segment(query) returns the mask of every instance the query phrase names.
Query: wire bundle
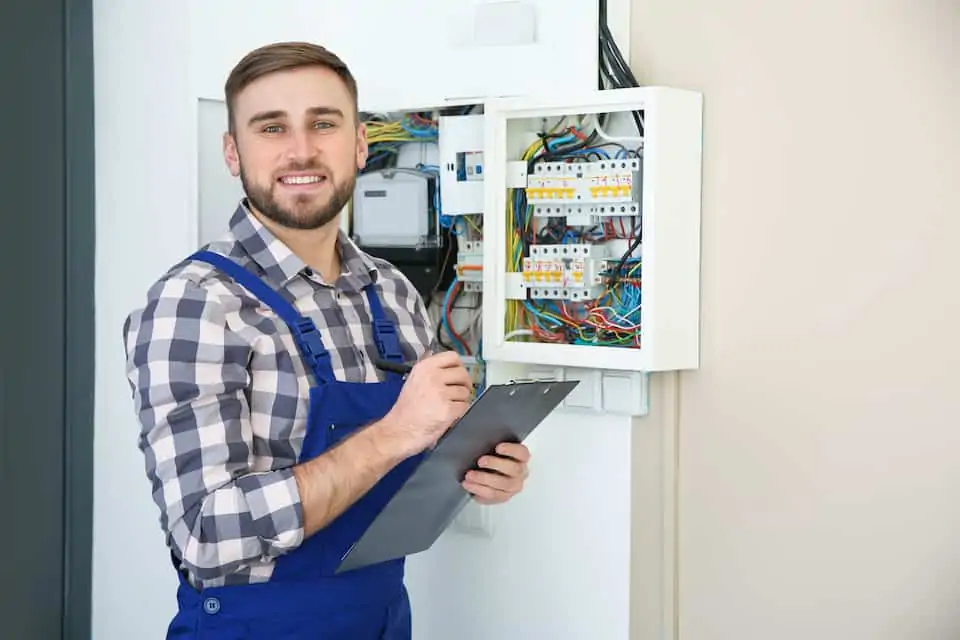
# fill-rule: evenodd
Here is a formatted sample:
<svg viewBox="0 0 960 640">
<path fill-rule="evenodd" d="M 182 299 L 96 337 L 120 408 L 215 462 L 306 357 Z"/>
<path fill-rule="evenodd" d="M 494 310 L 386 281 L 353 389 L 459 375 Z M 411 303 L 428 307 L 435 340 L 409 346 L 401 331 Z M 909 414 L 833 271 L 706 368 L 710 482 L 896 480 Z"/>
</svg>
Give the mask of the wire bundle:
<svg viewBox="0 0 960 640">
<path fill-rule="evenodd" d="M 522 302 L 527 315 L 531 335 L 541 342 L 607 346 L 641 347 L 641 288 L 638 274 L 640 267 L 640 260 L 631 260 L 616 286 L 609 281 L 604 292 L 596 301 L 578 304 L 561 301 L 547 301 L 538 305 L 528 301 Z"/>
<path fill-rule="evenodd" d="M 629 227 L 620 220 L 609 219 L 587 228 L 568 226 L 565 218 L 549 218 L 537 229 L 532 206 L 527 203 L 525 189 L 512 189 L 508 198 L 507 223 L 507 271 L 519 272 L 532 243 L 595 243 L 617 238 L 630 240 L 628 248 L 603 275 L 605 290 L 597 300 L 590 302 L 543 301 L 539 302 L 511 300 L 507 302 L 506 330 L 509 337 L 529 336 L 538 342 L 639 347 L 641 343 L 641 300 L 640 259 L 631 257 L 643 239 L 635 219 Z M 559 160 L 578 162 L 609 157 L 608 147 L 617 147 L 618 157 L 635 157 L 638 153 L 603 134 L 594 118 L 594 129 L 588 133 L 582 123 L 567 126 L 565 117 L 549 131 L 543 133 L 523 152 L 522 159 L 528 163 L 528 174 L 533 173 L 536 163 Z"/>
<path fill-rule="evenodd" d="M 392 121 L 381 118 L 371 118 L 365 121 L 370 152 L 363 172 L 366 173 L 396 166 L 396 159 L 400 149 L 405 144 L 416 142 L 436 142 L 438 138 L 438 126 L 435 120 L 425 115 L 413 113 L 404 115 L 400 120 Z"/>
<path fill-rule="evenodd" d="M 481 330 L 481 293 L 467 294 L 463 289 L 463 283 L 455 276 L 444 295 L 438 320 L 438 342 L 455 350 L 462 355 L 472 356 L 479 353 Z M 440 225 L 457 239 L 457 244 L 479 240 L 483 237 L 482 224 L 469 215 L 461 216 L 441 216 Z M 452 312 L 455 308 L 468 310 L 468 317 L 461 330 L 456 327 L 452 318 Z M 459 299 L 468 295 L 477 299 L 468 301 L 464 305 L 456 306 Z M 449 339 L 449 343 L 444 344 L 444 335 Z"/>
<path fill-rule="evenodd" d="M 599 88 L 626 88 L 637 87 L 640 86 L 615 41 L 609 28 L 607 18 L 607 0 L 599 0 L 599 53 L 600 69 Z M 632 115 L 640 135 L 644 135 L 644 126 L 642 113 L 634 111 Z"/>
<path fill-rule="evenodd" d="M 449 265 L 455 258 L 453 254 L 457 241 L 482 240 L 482 218 L 476 220 L 471 216 L 447 216 L 441 210 L 442 198 L 440 190 L 440 167 L 422 162 L 406 168 L 398 167 L 397 160 L 402 146 L 413 143 L 436 143 L 438 139 L 438 121 L 431 113 L 408 113 L 401 117 L 384 114 L 363 114 L 370 152 L 363 173 L 405 171 L 426 174 L 433 178 L 433 209 L 441 234 L 446 234 L 446 251 L 438 270 L 438 279 L 432 291 L 423 297 L 435 328 L 437 345 L 475 359 L 474 376 L 475 391 L 481 389 L 485 378 L 482 358 L 480 294 L 465 292 L 462 282 L 455 276 L 446 291 L 440 291 L 441 283 Z M 438 111 L 438 115 L 449 113 L 465 115 L 473 111 L 473 105 Z M 454 310 L 465 312 L 465 318 L 455 317 Z"/>
</svg>

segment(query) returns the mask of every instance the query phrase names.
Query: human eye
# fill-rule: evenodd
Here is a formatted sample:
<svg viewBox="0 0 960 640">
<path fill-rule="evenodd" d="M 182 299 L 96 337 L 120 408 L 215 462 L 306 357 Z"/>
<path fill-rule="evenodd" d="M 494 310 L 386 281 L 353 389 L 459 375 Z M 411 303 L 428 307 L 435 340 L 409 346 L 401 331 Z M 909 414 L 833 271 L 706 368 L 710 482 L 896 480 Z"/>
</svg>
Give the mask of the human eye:
<svg viewBox="0 0 960 640">
<path fill-rule="evenodd" d="M 282 133 L 282 126 L 278 124 L 267 124 L 262 129 L 263 133 L 273 134 Z"/>
<path fill-rule="evenodd" d="M 321 120 L 314 123 L 314 128 L 323 130 L 328 129 L 335 127 L 335 123 L 329 121 Z"/>
</svg>

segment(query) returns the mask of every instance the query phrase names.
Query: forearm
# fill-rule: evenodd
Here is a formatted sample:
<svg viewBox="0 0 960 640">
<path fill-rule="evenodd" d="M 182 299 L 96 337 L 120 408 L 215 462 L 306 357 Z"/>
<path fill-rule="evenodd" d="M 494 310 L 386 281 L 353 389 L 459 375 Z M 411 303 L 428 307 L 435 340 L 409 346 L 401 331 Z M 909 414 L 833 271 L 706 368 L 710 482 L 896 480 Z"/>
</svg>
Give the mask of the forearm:
<svg viewBox="0 0 960 640">
<path fill-rule="evenodd" d="M 299 493 L 303 516 L 304 537 L 309 537 L 329 524 L 364 495 L 395 466 L 414 453 L 403 439 L 397 436 L 394 428 L 388 418 L 360 430 L 323 454 L 311 460 L 292 467 Z"/>
<path fill-rule="evenodd" d="M 303 529 L 298 504 L 297 486 L 291 470 L 287 468 L 274 471 L 247 473 L 212 489 L 218 475 L 209 471 L 203 486 L 175 480 L 167 482 L 170 492 L 162 491 L 155 494 L 164 510 L 164 518 L 169 520 L 169 532 L 175 551 L 189 571 L 200 580 L 209 581 L 221 579 L 247 564 L 277 557 L 298 547 L 303 541 Z M 206 491 L 202 501 L 189 505 L 178 500 L 164 505 L 162 499 L 183 492 L 187 495 L 196 495 Z"/>
</svg>

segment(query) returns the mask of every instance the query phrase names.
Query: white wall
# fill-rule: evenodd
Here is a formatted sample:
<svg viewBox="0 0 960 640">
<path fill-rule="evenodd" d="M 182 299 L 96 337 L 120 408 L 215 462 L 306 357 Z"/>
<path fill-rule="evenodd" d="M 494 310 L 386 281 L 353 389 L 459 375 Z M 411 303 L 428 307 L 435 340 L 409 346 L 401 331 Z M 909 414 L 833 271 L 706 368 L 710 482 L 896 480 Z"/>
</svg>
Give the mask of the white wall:
<svg viewBox="0 0 960 640">
<path fill-rule="evenodd" d="M 94 0 L 97 143 L 97 389 L 96 405 L 93 633 L 97 640 L 160 639 L 175 608 L 176 579 L 168 560 L 137 445 L 138 428 L 124 375 L 121 329 L 125 314 L 141 303 L 147 287 L 170 265 L 194 249 L 197 234 L 197 88 L 202 82 L 196 66 L 222 59 L 221 49 L 206 49 L 196 19 L 197 4 L 181 0 L 123 2 Z M 555 415 L 531 444 L 537 459 L 528 494 L 496 512 L 494 539 L 481 539 L 450 533 L 433 550 L 411 561 L 410 581 L 418 640 L 499 637 L 506 625 L 519 637 L 559 640 L 587 637 L 626 638 L 629 617 L 630 475 L 631 429 L 627 417 L 605 417 L 591 424 L 588 446 L 579 437 L 586 429 L 582 415 Z M 250 27 L 253 14 L 220 12 L 214 27 L 231 36 L 230 45 L 261 33 Z M 304 37 L 304 21 L 286 21 L 296 31 L 285 37 Z M 269 39 L 286 36 L 272 27 L 262 32 Z M 581 22 L 563 21 L 555 27 L 576 30 Z M 593 36 L 585 40 L 584 56 L 594 53 Z"/>
<path fill-rule="evenodd" d="M 549 418 L 528 441 L 533 454 L 531 479 L 525 491 L 512 502 L 492 510 L 494 534 L 489 539 L 447 530 L 433 549 L 408 561 L 408 585 L 414 610 L 415 640 L 490 640 L 496 638 L 520 638 L 533 640 L 626 639 L 629 633 L 630 529 L 630 419 L 601 419 L 586 427 L 584 417 L 569 412 Z"/>
<path fill-rule="evenodd" d="M 680 637 L 684 640 L 943 640 L 960 637 L 960 331 L 960 253 L 960 190 L 955 182 L 960 172 L 960 6 L 956 1 L 866 0 L 791 2 L 638 0 L 634 3 L 632 64 L 642 82 L 680 85 L 705 92 L 702 370 L 682 375 L 679 392 L 680 540 Z"/>
<path fill-rule="evenodd" d="M 188 185 L 190 164 L 187 128 L 192 125 L 186 97 L 188 54 L 186 47 L 185 0 L 161 2 L 118 2 L 99 0 L 94 2 L 97 229 L 96 273 L 96 408 L 94 484 L 93 637 L 99 640 L 160 639 L 175 607 L 176 578 L 167 556 L 137 443 L 138 428 L 125 378 L 121 328 L 126 314 L 143 300 L 145 287 L 181 256 L 191 240 Z"/>
</svg>

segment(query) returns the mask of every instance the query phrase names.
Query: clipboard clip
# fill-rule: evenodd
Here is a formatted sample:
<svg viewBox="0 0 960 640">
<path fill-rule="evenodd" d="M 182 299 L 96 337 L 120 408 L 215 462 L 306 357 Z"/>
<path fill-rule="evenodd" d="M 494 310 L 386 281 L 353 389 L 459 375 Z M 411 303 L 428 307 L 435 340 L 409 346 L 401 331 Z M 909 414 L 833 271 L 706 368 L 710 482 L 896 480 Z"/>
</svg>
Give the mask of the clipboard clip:
<svg viewBox="0 0 960 640">
<path fill-rule="evenodd" d="M 508 385 L 538 383 L 551 383 L 560 382 L 561 380 L 554 376 L 548 376 L 544 377 L 527 377 L 511 379 L 507 381 Z"/>
</svg>

